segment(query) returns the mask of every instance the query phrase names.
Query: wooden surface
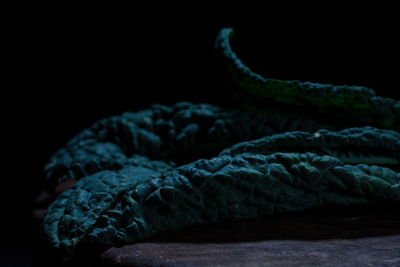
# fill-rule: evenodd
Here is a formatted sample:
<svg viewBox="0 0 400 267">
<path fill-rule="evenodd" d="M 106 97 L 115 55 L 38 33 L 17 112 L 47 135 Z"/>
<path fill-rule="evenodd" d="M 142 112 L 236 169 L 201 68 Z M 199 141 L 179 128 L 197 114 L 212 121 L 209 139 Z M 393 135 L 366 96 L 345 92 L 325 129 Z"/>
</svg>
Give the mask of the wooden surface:
<svg viewBox="0 0 400 267">
<path fill-rule="evenodd" d="M 400 213 L 398 207 L 370 207 L 360 206 L 348 208 L 334 209 L 322 209 L 293 214 L 269 216 L 261 219 L 197 226 L 177 231 L 166 232 L 155 237 L 138 243 L 119 247 L 105 247 L 93 245 L 83 246 L 77 249 L 76 256 L 68 263 L 62 264 L 56 252 L 45 246 L 39 246 L 35 259 L 34 266 L 177 266 L 400 266 Z M 44 213 L 38 209 L 34 212 L 37 223 Z"/>
<path fill-rule="evenodd" d="M 357 212 L 348 210 L 329 214 L 319 211 L 301 214 L 274 216 L 267 218 L 243 222 L 223 223 L 215 225 L 200 226 L 161 235 L 148 241 L 130 245 L 109 248 L 101 254 L 101 259 L 107 264 L 117 266 L 400 266 L 400 215 L 377 211 L 370 213 L 366 210 Z"/>
</svg>

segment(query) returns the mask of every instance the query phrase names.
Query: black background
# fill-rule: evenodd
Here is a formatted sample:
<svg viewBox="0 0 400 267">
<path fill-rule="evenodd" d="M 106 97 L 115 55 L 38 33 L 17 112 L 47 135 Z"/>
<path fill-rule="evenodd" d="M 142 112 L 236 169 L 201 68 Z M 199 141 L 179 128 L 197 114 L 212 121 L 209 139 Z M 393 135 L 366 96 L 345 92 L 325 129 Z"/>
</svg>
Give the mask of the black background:
<svg viewBox="0 0 400 267">
<path fill-rule="evenodd" d="M 247 66 L 266 77 L 326 83 L 363 85 L 375 89 L 379 96 L 399 97 L 399 61 L 400 57 L 398 36 L 400 27 L 397 9 L 351 9 L 345 8 L 312 10 L 308 9 L 268 8 L 260 10 L 241 8 L 198 8 L 194 9 L 166 6 L 140 7 L 130 3 L 116 1 L 111 5 L 83 6 L 75 3 L 63 6 L 47 4 L 20 7 L 5 21 L 3 36 L 4 42 L 9 43 L 9 49 L 3 52 L 12 58 L 6 65 L 16 76 L 10 75 L 4 80 L 3 107 L 7 107 L 3 114 L 3 131 L 11 135 L 10 139 L 4 139 L 11 149 L 4 152 L 7 159 L 3 163 L 7 171 L 2 179 L 5 199 L 2 215 L 4 224 L 1 245 L 5 247 L 24 248 L 36 242 L 30 241 L 32 201 L 43 183 L 42 169 L 48 158 L 78 132 L 102 117 L 119 114 L 124 111 L 134 111 L 148 107 L 153 103 L 171 104 L 181 100 L 229 105 L 224 98 L 223 83 L 217 71 L 217 59 L 213 48 L 215 37 L 221 28 L 229 26 L 235 28 L 235 37 L 232 41 L 233 49 Z"/>
</svg>

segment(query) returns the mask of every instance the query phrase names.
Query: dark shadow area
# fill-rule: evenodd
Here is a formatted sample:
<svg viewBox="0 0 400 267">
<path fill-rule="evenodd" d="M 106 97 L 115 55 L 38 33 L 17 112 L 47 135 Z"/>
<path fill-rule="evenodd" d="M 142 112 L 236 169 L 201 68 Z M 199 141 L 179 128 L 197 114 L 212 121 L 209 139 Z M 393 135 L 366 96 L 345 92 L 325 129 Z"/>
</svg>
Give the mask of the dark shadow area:
<svg viewBox="0 0 400 267">
<path fill-rule="evenodd" d="M 364 238 L 380 236 L 400 235 L 400 221 L 399 208 L 394 206 L 368 206 L 364 205 L 360 206 L 329 208 L 317 208 L 302 212 L 286 214 L 273 215 L 262 218 L 242 221 L 226 222 L 209 225 L 204 225 L 191 227 L 177 231 L 169 231 L 150 239 L 143 242 L 163 242 L 216 243 L 239 242 L 253 242 L 271 240 L 312 240 L 335 239 L 345 239 Z"/>
</svg>

